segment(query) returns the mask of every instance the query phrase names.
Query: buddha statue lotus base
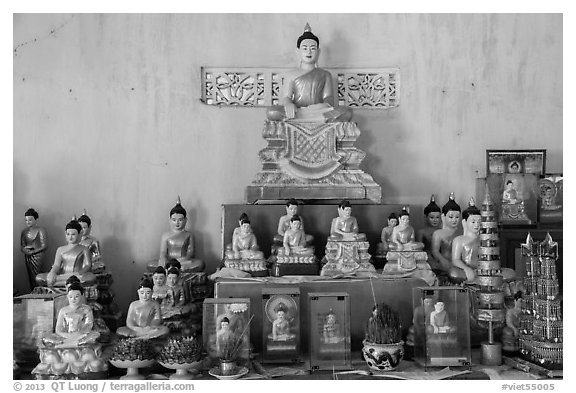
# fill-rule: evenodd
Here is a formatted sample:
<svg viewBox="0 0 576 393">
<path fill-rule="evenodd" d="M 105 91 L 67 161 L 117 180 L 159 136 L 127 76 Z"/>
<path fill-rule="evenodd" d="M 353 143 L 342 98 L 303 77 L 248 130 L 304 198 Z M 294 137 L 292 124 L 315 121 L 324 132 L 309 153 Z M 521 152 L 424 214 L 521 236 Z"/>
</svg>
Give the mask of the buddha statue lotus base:
<svg viewBox="0 0 576 393">
<path fill-rule="evenodd" d="M 80 346 L 67 348 L 58 348 L 43 346 L 38 347 L 41 362 L 31 371 L 37 379 L 76 379 L 81 375 L 86 379 L 99 379 L 107 377 L 108 363 L 102 359 L 102 348 L 101 344 L 85 344 Z"/>
<path fill-rule="evenodd" d="M 254 181 L 246 188 L 246 198 L 248 203 L 253 203 L 259 200 L 314 199 L 318 200 L 349 199 L 367 199 L 375 203 L 381 203 L 381 188 L 370 175 L 360 169 L 360 164 L 367 154 L 353 146 L 361 132 L 354 122 L 315 123 L 272 121 L 265 121 L 263 136 L 268 142 L 268 146 L 259 152 L 262 169 L 256 176 Z"/>
<path fill-rule="evenodd" d="M 254 277 L 259 277 L 268 276 L 268 270 L 266 266 L 266 260 L 262 259 L 225 259 L 224 264 L 225 267 L 239 270 L 250 273 Z"/>
<path fill-rule="evenodd" d="M 344 274 L 369 273 L 375 273 L 376 270 L 370 261 L 372 257 L 368 253 L 369 243 L 366 241 L 344 241 L 328 240 L 326 247 L 326 253 L 325 258 L 326 262 L 321 271 L 320 276 L 332 276 Z"/>
<path fill-rule="evenodd" d="M 384 268 L 386 271 L 386 266 L 390 266 L 388 269 L 395 267 L 397 271 L 404 272 L 409 272 L 415 270 L 417 267 L 418 262 L 427 262 L 427 253 L 423 251 L 389 251 L 386 255 L 387 263 Z"/>
</svg>

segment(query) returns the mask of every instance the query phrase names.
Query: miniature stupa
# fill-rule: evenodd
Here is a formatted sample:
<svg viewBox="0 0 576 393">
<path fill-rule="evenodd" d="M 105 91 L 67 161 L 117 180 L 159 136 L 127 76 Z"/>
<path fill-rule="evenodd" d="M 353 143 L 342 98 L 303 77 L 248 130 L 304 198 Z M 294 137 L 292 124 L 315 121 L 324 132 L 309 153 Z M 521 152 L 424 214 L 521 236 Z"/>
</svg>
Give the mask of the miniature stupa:
<svg viewBox="0 0 576 393">
<path fill-rule="evenodd" d="M 558 243 L 553 241 L 549 233 L 542 242 L 535 242 L 529 233 L 525 243 L 521 245 L 522 253 L 526 261 L 527 276 L 524 280 L 525 294 L 523 298 L 521 310 L 519 344 L 521 354 L 524 359 L 552 370 L 563 368 L 563 335 L 562 304 L 556 272 L 556 261 L 558 257 Z"/>
</svg>

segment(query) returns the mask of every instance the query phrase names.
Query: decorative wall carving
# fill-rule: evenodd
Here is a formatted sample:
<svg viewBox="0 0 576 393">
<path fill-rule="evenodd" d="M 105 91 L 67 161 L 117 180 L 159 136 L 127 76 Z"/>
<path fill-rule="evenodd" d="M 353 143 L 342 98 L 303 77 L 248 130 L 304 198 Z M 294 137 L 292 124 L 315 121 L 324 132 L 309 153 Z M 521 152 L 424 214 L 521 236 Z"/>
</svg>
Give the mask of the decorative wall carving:
<svg viewBox="0 0 576 393">
<path fill-rule="evenodd" d="M 289 68 L 228 68 L 202 67 L 202 102 L 208 105 L 223 106 L 256 107 L 265 107 L 278 104 L 283 75 Z M 363 69 L 353 68 L 326 69 L 331 72 L 333 77 L 334 89 L 337 93 L 338 105 L 366 109 L 389 109 L 399 106 L 400 84 L 400 74 L 398 68 Z"/>
</svg>

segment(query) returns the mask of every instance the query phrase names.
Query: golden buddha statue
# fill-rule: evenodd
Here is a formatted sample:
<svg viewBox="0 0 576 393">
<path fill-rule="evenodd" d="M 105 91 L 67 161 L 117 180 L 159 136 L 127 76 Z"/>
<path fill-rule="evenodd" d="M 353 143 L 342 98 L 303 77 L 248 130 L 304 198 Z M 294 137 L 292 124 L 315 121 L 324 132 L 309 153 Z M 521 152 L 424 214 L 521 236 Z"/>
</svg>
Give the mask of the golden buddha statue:
<svg viewBox="0 0 576 393">
<path fill-rule="evenodd" d="M 153 283 L 148 279 L 143 279 L 140 283 L 137 291 L 139 299 L 131 303 L 128 310 L 126 321 L 126 326 L 118 328 L 116 332 L 118 335 L 126 337 L 135 337 L 143 339 L 149 339 L 161 337 L 169 333 L 169 328 L 162 325 L 162 321 L 160 307 L 156 301 L 152 299 L 153 291 Z"/>
<path fill-rule="evenodd" d="M 104 266 L 102 259 L 102 255 L 100 246 L 99 241 L 92 236 L 91 235 L 92 225 L 91 227 L 92 222 L 91 218 L 87 214 L 85 209 L 83 213 L 78 219 L 79 224 L 80 223 L 82 230 L 80 244 L 88 248 L 91 256 L 92 266 L 92 271 L 96 271 L 103 270 Z"/>
<path fill-rule="evenodd" d="M 461 214 L 461 208 L 455 201 L 455 194 L 452 192 L 447 203 L 443 205 L 441 218 L 442 220 L 442 228 L 433 232 L 432 237 L 431 253 L 433 258 L 431 268 L 438 273 L 447 274 L 452 266 L 452 243 L 455 237 L 459 235 L 459 226 Z"/>
<path fill-rule="evenodd" d="M 190 272 L 200 272 L 204 271 L 205 266 L 203 261 L 194 258 L 194 241 L 192 233 L 185 229 L 187 221 L 187 211 L 182 207 L 179 196 L 176 204 L 171 210 L 169 215 L 170 219 L 170 231 L 165 233 L 161 236 L 160 255 L 158 266 L 166 266 L 171 259 L 177 259 L 181 264 L 183 271 Z"/>
<path fill-rule="evenodd" d="M 25 212 L 25 220 L 26 228 L 21 231 L 21 251 L 24 255 L 26 267 L 28 273 L 30 285 L 32 289 L 36 286 L 35 278 L 40 273 L 48 244 L 46 230 L 38 225 L 37 222 L 39 215 L 32 207 Z"/>
<path fill-rule="evenodd" d="M 479 257 L 480 242 L 479 237 L 481 225 L 481 212 L 475 205 L 474 199 L 471 198 L 468 208 L 462 212 L 462 226 L 464 231 L 463 235 L 455 237 L 452 246 L 452 267 L 449 272 L 451 280 L 457 282 L 465 282 L 472 283 L 476 276 L 476 269 L 478 265 Z"/>
<path fill-rule="evenodd" d="M 91 271 L 92 264 L 90 254 L 87 248 L 80 244 L 82 226 L 74 219 L 66 225 L 65 232 L 67 245 L 59 247 L 56 251 L 54 263 L 51 269 L 48 273 L 41 273 L 36 276 L 36 281 L 39 286 L 57 286 L 61 287 L 65 286 L 66 280 L 72 275 L 76 275 L 82 283 L 87 283 L 95 280 L 95 276 Z"/>
<path fill-rule="evenodd" d="M 338 217 L 334 218 L 331 223 L 330 235 L 328 240 L 339 241 L 365 241 L 366 237 L 364 233 L 359 233 L 359 227 L 356 218 L 351 215 L 352 209 L 350 202 L 344 199 L 338 206 Z"/>
<path fill-rule="evenodd" d="M 399 224 L 393 228 L 389 246 L 389 251 L 419 251 L 424 248 L 424 244 L 420 242 L 415 242 L 415 230 L 409 223 L 409 214 L 405 207 L 399 215 Z"/>
<path fill-rule="evenodd" d="M 284 82 L 281 93 L 280 105 L 268 108 L 267 119 L 277 121 L 292 121 L 324 123 L 337 121 L 342 122 L 350 121 L 353 112 L 348 108 L 334 108 L 334 97 L 332 77 L 329 72 L 316 66 L 320 53 L 319 38 L 312 33 L 309 24 L 306 24 L 304 33 L 297 40 L 297 53 L 300 60 L 299 67 L 288 72 L 284 77 Z"/>
</svg>

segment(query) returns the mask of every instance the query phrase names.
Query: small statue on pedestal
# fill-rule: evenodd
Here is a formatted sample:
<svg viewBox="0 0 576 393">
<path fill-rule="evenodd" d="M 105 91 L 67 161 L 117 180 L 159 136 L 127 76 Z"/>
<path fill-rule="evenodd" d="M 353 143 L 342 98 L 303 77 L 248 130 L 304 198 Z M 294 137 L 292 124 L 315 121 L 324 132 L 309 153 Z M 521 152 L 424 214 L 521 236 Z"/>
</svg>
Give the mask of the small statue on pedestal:
<svg viewBox="0 0 576 393">
<path fill-rule="evenodd" d="M 90 254 L 87 248 L 79 244 L 81 237 L 82 227 L 75 218 L 66 225 L 65 230 L 67 245 L 59 247 L 56 251 L 54 263 L 51 269 L 48 273 L 41 273 L 37 275 L 36 280 L 37 284 L 41 286 L 51 286 L 64 287 L 67 279 L 72 275 L 76 275 L 82 283 L 94 282 L 95 276 L 91 271 L 91 259 Z"/>
<path fill-rule="evenodd" d="M 158 303 L 152 299 L 153 291 L 153 283 L 148 279 L 143 279 L 140 283 L 137 291 L 139 300 L 133 301 L 129 307 L 126 319 L 126 326 L 117 329 L 117 334 L 124 337 L 135 337 L 145 339 L 150 339 L 164 336 L 169 333 L 168 327 L 162 325 L 162 321 L 160 307 Z"/>
<path fill-rule="evenodd" d="M 336 344 L 340 343 L 344 341 L 345 337 L 342 336 L 340 329 L 340 325 L 337 321 L 336 316 L 331 308 L 327 314 L 325 322 L 323 326 L 323 333 L 321 341 L 324 344 Z"/>
<path fill-rule="evenodd" d="M 480 211 L 475 205 L 474 199 L 471 198 L 467 209 L 462 214 L 462 223 L 464 234 L 455 238 L 452 247 L 452 262 L 453 266 L 449 272 L 450 279 L 455 282 L 459 283 L 463 282 L 472 283 L 476 276 L 476 268 L 478 264 L 480 243 L 479 238 L 481 223 L 481 215 Z"/>
<path fill-rule="evenodd" d="M 408 211 L 404 208 L 399 216 L 399 224 L 393 228 L 392 234 L 389 245 L 390 251 L 419 251 L 423 249 L 424 245 L 423 243 L 415 241 L 415 233 L 414 229 L 410 224 Z"/>
<path fill-rule="evenodd" d="M 291 221 L 292 217 L 297 216 L 299 212 L 298 211 L 298 202 L 294 199 L 290 199 L 286 204 L 286 214 L 280 217 L 278 224 L 277 234 L 274 235 L 274 243 L 278 245 L 283 245 L 285 232 L 289 229 L 291 225 Z M 305 245 L 308 246 L 312 245 L 313 241 L 313 236 L 306 233 L 305 240 Z M 301 229 L 305 232 L 304 220 L 300 215 Z"/>
<path fill-rule="evenodd" d="M 301 218 L 297 215 L 294 215 L 290 220 L 290 228 L 285 231 L 283 241 L 283 256 L 314 256 L 314 247 L 306 247 L 306 240 L 307 236 L 301 226 L 302 224 Z M 281 255 L 282 251 L 279 250 L 279 255 Z"/>
<path fill-rule="evenodd" d="M 438 334 L 452 333 L 456 331 L 456 328 L 450 325 L 449 315 L 445 309 L 445 305 L 443 301 L 439 301 L 434 304 L 434 310 L 430 314 L 430 318 L 429 333 Z"/>
<path fill-rule="evenodd" d="M 257 274 L 267 273 L 264 256 L 258 245 L 256 237 L 251 228 L 251 223 L 247 215 L 240 220 L 240 231 L 234 231 L 232 245 L 231 249 L 226 250 L 224 263 L 225 267 L 244 271 Z"/>
<path fill-rule="evenodd" d="M 32 207 L 25 212 L 25 220 L 26 228 L 21 231 L 21 250 L 24 255 L 26 267 L 28 273 L 30 286 L 32 290 L 36 285 L 35 277 L 40 273 L 48 244 L 47 235 L 46 230 L 42 227 L 38 226 L 37 222 L 39 215 Z"/>
<path fill-rule="evenodd" d="M 85 209 L 83 213 L 78 219 L 79 224 L 80 223 L 82 230 L 80 244 L 88 248 L 91 256 L 92 268 L 92 272 L 96 273 L 97 272 L 104 270 L 105 267 L 102 261 L 102 255 L 100 246 L 99 241 L 92 236 L 91 235 L 92 225 L 91 227 L 92 222 L 91 218 L 87 214 Z"/>
<path fill-rule="evenodd" d="M 190 272 L 200 272 L 204 271 L 204 262 L 194 258 L 194 239 L 192 233 L 185 229 L 187 221 L 187 212 L 182 206 L 180 200 L 179 196 L 176 204 L 169 212 L 171 230 L 163 234 L 161 238 L 160 253 L 160 257 L 158 261 L 158 266 L 166 266 L 169 259 L 177 259 L 180 263 L 183 271 Z"/>
<path fill-rule="evenodd" d="M 428 255 L 428 262 L 434 270 L 438 268 L 438 263 L 433 259 L 431 251 L 433 234 L 436 230 L 441 228 L 441 216 L 442 212 L 440 207 L 435 202 L 435 195 L 431 195 L 430 202 L 424 209 L 425 223 L 425 227 L 417 230 L 416 233 L 416 241 L 424 243 L 424 251 L 426 251 Z"/>
</svg>

